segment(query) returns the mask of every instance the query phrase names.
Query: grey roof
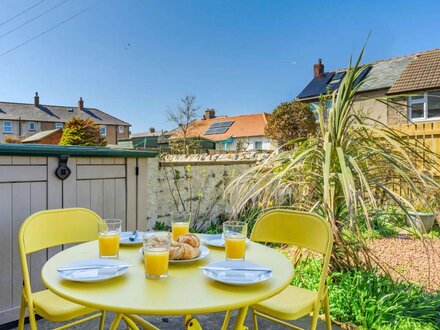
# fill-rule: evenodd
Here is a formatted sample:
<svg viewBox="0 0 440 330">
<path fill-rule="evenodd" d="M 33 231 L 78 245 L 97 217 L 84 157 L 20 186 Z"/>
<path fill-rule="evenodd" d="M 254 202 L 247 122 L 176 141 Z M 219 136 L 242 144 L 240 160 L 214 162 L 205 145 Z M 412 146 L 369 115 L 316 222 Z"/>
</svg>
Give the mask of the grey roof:
<svg viewBox="0 0 440 330">
<path fill-rule="evenodd" d="M 362 85 L 359 89 L 359 92 L 364 92 L 374 90 L 390 88 L 400 76 L 411 61 L 417 54 L 408 55 L 365 64 L 370 68 Z M 303 100 L 308 99 L 316 99 L 321 94 L 326 93 L 327 87 L 330 83 L 333 75 L 339 72 L 343 72 L 346 70 L 344 69 L 324 73 L 321 77 L 314 77 L 310 83 L 306 86 L 302 92 L 298 94 L 297 99 Z M 335 87 L 339 87 L 338 86 L 331 86 L 333 91 Z"/>
<path fill-rule="evenodd" d="M 63 129 L 59 128 L 61 129 L 56 129 L 44 131 L 39 132 L 21 141 L 22 143 L 33 142 L 39 141 L 41 139 L 45 137 L 49 136 L 58 131 Z"/>
<path fill-rule="evenodd" d="M 50 105 L 41 105 L 35 108 L 34 104 L 5 102 L 0 102 L 0 120 L 17 120 L 19 119 L 29 121 L 54 122 L 60 122 L 64 123 L 75 116 L 84 119 L 91 119 L 98 124 L 109 125 L 117 125 L 130 126 L 130 124 L 114 117 L 96 108 L 85 108 L 81 110 L 77 107 L 60 106 Z"/>
<path fill-rule="evenodd" d="M 402 73 L 407 66 L 414 57 L 414 55 L 409 55 L 407 56 L 399 57 L 373 63 L 370 71 L 362 86 L 359 88 L 359 92 L 365 92 L 365 91 L 389 88 L 394 84 L 397 79 Z"/>
</svg>

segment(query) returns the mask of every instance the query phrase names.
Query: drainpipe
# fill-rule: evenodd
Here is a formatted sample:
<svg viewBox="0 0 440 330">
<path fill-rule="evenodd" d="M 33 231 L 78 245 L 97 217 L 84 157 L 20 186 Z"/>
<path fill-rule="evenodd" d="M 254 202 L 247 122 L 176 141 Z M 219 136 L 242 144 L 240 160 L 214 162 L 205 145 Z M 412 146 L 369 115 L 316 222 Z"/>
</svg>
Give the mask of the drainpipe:
<svg viewBox="0 0 440 330">
<path fill-rule="evenodd" d="M 21 136 L 22 134 L 22 124 L 21 117 L 19 117 L 18 122 L 18 126 L 19 134 L 17 135 Z"/>
</svg>

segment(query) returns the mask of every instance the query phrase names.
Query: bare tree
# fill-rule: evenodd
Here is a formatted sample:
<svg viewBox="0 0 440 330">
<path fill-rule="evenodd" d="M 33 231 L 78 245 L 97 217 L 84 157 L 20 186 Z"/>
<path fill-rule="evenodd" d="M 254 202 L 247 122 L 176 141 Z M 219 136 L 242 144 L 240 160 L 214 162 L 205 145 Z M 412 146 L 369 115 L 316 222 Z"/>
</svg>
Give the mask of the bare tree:
<svg viewBox="0 0 440 330">
<path fill-rule="evenodd" d="M 178 126 L 179 134 L 181 136 L 183 143 L 183 149 L 185 153 L 188 152 L 187 136 L 189 128 L 194 120 L 197 118 L 200 106 L 196 104 L 196 97 L 192 95 L 187 95 L 181 99 L 182 105 L 179 105 L 174 109 L 169 108 L 166 113 L 167 119 Z"/>
</svg>

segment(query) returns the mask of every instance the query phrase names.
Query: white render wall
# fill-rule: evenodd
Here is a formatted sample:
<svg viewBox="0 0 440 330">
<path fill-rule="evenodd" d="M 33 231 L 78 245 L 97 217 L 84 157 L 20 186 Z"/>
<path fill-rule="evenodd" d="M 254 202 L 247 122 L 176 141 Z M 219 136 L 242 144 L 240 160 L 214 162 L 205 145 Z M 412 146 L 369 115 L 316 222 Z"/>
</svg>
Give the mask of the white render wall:
<svg viewBox="0 0 440 330">
<path fill-rule="evenodd" d="M 275 150 L 276 146 L 271 140 L 264 136 L 259 136 L 257 137 L 236 138 L 235 137 L 233 142 L 228 144 L 228 149 L 226 150 L 232 151 L 236 151 L 237 149 L 237 145 L 238 141 L 243 141 L 247 147 L 246 146 L 246 151 L 250 151 L 257 150 L 255 146 L 255 142 L 262 142 L 262 148 L 259 150 Z M 225 150 L 224 143 L 222 142 L 217 142 L 216 145 L 216 150 Z"/>
</svg>

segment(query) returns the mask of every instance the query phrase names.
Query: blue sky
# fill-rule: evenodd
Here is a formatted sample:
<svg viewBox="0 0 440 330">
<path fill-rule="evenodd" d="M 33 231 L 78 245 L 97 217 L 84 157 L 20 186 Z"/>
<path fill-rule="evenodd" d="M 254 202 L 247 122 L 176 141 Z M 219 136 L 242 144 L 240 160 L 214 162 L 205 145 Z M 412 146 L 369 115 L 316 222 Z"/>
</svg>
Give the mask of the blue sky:
<svg viewBox="0 0 440 330">
<path fill-rule="evenodd" d="M 144 131 L 150 127 L 165 129 L 173 127 L 166 119 L 165 112 L 168 107 L 175 107 L 183 95 L 194 94 L 202 108 L 215 108 L 219 115 L 230 115 L 271 111 L 281 102 L 293 99 L 312 78 L 312 66 L 320 57 L 328 70 L 345 67 L 351 54 L 357 55 L 370 30 L 372 34 L 368 44 L 364 62 L 387 58 L 440 47 L 439 1 L 374 1 L 363 1 L 197 0 L 69 0 L 2 0 L 0 4 L 0 55 L 85 9 L 82 14 L 38 38 L 0 57 L 0 101 L 33 102 L 33 93 L 39 91 L 42 104 L 75 105 L 81 95 L 85 101 L 85 106 L 97 107 L 132 124 L 132 132 Z M 3 35 L 60 3 L 61 5 L 34 21 L 4 36 Z M 39 4 L 22 15 L 6 23 L 9 18 L 37 3 Z"/>
</svg>

